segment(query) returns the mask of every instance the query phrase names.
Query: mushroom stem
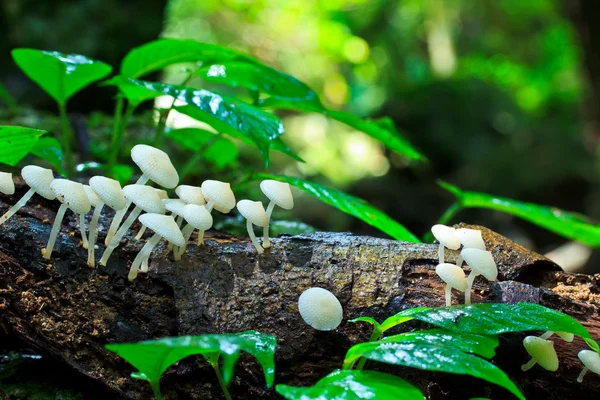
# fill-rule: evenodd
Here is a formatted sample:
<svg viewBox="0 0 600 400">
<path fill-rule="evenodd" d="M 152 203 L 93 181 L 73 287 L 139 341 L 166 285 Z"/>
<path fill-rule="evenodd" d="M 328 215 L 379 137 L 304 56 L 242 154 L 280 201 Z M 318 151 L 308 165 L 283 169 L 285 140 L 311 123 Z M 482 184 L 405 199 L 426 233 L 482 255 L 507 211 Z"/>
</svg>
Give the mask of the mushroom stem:
<svg viewBox="0 0 600 400">
<path fill-rule="evenodd" d="M 206 231 L 200 230 L 198 232 L 197 244 L 200 246 L 200 245 L 204 245 L 204 232 Z"/>
<path fill-rule="evenodd" d="M 178 216 L 176 220 L 177 226 L 181 228 L 182 222 L 183 222 L 183 218 L 182 216 Z M 169 242 L 167 246 L 167 250 L 170 252 L 173 251 L 174 247 L 175 247 L 173 243 Z"/>
<path fill-rule="evenodd" d="M 462 255 L 463 254 L 459 254 L 458 258 L 457 259 L 456 264 L 458 267 L 462 267 L 462 265 L 464 261 Z"/>
<path fill-rule="evenodd" d="M 126 207 L 116 212 L 114 216 L 106 236 L 105 241 L 105 246 L 108 246 L 112 240 L 122 221 L 131 203 L 131 202 L 127 201 Z"/>
<path fill-rule="evenodd" d="M 149 177 L 145 174 L 142 174 L 138 179 L 135 184 L 144 185 L 149 181 Z M 130 204 L 131 204 L 131 202 L 127 202 Z"/>
<path fill-rule="evenodd" d="M 85 215 L 80 213 L 80 217 L 79 222 L 81 235 L 84 249 L 88 249 L 89 244 L 88 243 L 88 239 L 86 234 Z"/>
<path fill-rule="evenodd" d="M 260 254 L 264 253 L 264 250 L 258 242 L 258 241 L 253 230 L 253 225 L 251 221 L 247 219 L 247 229 L 252 242 L 258 253 Z"/>
<path fill-rule="evenodd" d="M 466 305 L 471 304 L 471 291 L 473 283 L 475 278 L 478 274 L 476 273 L 472 270 L 469 275 L 467 281 L 468 279 L 468 286 L 466 291 L 465 292 L 465 303 Z"/>
<path fill-rule="evenodd" d="M 584 367 L 578 377 L 577 380 L 578 383 L 582 383 L 583 381 L 583 379 L 589 369 L 589 368 L 584 366 Z"/>
<path fill-rule="evenodd" d="M 439 264 L 441 264 L 445 262 L 444 259 L 444 245 L 440 243 L 438 250 Z"/>
<path fill-rule="evenodd" d="M 133 262 L 129 272 L 128 277 L 129 281 L 135 280 L 138 274 L 139 269 L 144 260 L 149 258 L 153 249 L 158 243 L 162 237 L 156 232 L 146 243 L 137 255 Z"/>
<path fill-rule="evenodd" d="M 101 201 L 97 203 L 94 211 L 90 225 L 89 236 L 88 259 L 87 263 L 92 268 L 95 264 L 95 245 L 97 237 L 98 232 L 97 231 L 97 224 L 101 214 L 101 212 L 105 204 Z"/>
<path fill-rule="evenodd" d="M 547 339 L 551 337 L 554 333 L 553 331 L 548 331 L 546 332 L 542 335 L 539 337 L 542 339 Z"/>
<path fill-rule="evenodd" d="M 451 291 L 452 287 L 450 285 L 446 284 L 445 291 L 446 302 L 446 306 L 451 306 Z"/>
<path fill-rule="evenodd" d="M 209 202 L 205 205 L 207 206 L 205 206 L 208 212 L 211 213 L 212 209 L 213 209 L 214 205 L 215 204 L 213 200 L 209 200 Z"/>
<path fill-rule="evenodd" d="M 101 265 L 106 265 L 107 261 L 114 250 L 119 246 L 120 242 L 123 237 L 140 214 L 143 210 L 141 208 L 136 206 L 132 211 L 129 216 L 113 237 L 108 246 L 105 250 L 99 263 Z"/>
<path fill-rule="evenodd" d="M 185 242 L 184 246 L 180 247 L 176 247 L 174 250 L 174 260 L 178 261 L 182 259 L 181 258 L 186 249 L 189 239 L 194 230 L 194 228 L 191 224 L 187 224 L 182 231 L 184 238 L 184 242 Z"/>
<path fill-rule="evenodd" d="M 136 240 L 141 240 L 147 228 L 144 224 L 141 229 L 140 229 L 138 233 L 135 237 Z"/>
<path fill-rule="evenodd" d="M 11 217 L 21 208 L 22 208 L 35 193 L 35 190 L 32 188 L 16 203 L 3 215 L 0 218 L 0 225 L 1 225 L 7 220 Z"/>
<path fill-rule="evenodd" d="M 263 229 L 263 244 L 262 244 L 264 248 L 269 248 L 270 246 L 269 234 L 270 226 L 270 220 L 272 212 L 275 206 L 275 202 L 271 201 L 270 202 L 267 207 L 266 211 L 268 223 Z"/>
<path fill-rule="evenodd" d="M 530 361 L 525 364 L 522 365 L 521 368 L 522 371 L 527 371 L 537 364 L 537 362 L 535 358 L 532 358 Z"/>
<path fill-rule="evenodd" d="M 48 243 L 45 249 L 42 249 L 42 254 L 44 259 L 50 259 L 52 254 L 53 250 L 60 227 L 66 211 L 68 207 L 64 204 L 62 204 L 58 211 L 56 215 L 52 229 L 50 235 Z"/>
</svg>

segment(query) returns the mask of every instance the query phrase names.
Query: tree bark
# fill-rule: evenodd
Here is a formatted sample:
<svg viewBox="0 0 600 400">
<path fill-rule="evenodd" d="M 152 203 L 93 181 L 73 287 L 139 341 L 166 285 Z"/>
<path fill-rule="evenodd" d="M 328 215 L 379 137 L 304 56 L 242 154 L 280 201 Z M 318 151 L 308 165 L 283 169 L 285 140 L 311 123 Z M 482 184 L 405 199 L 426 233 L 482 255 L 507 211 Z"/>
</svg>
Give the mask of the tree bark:
<svg viewBox="0 0 600 400">
<path fill-rule="evenodd" d="M 252 329 L 278 337 L 276 359 L 276 383 L 311 385 L 339 366 L 349 346 L 368 339 L 371 327 L 345 322 L 333 332 L 318 332 L 305 324 L 297 311 L 297 297 L 308 287 L 317 286 L 331 290 L 343 304 L 345 321 L 365 314 L 380 321 L 408 307 L 444 305 L 444 286 L 435 274 L 437 245 L 417 244 L 338 233 L 323 233 L 274 239 L 271 249 L 259 256 L 248 239 L 207 231 L 205 246 L 198 248 L 193 238 L 182 261 L 174 262 L 162 243 L 153 252 L 149 272 L 131 283 L 126 280 L 129 265 L 143 244 L 129 235 L 104 268 L 86 266 L 86 251 L 80 246 L 76 220 L 72 214 L 66 218 L 51 261 L 46 262 L 39 253 L 48 238 L 57 204 L 35 197 L 27 206 L 0 228 L 0 324 L 12 334 L 110 388 L 118 398 L 151 399 L 149 384 L 128 378 L 134 367 L 104 348 L 107 343 L 131 342 L 170 336 L 236 332 Z M 508 303 L 528 301 L 566 312 L 583 323 L 597 340 L 600 336 L 600 277 L 565 273 L 549 260 L 479 226 L 488 247 L 492 251 L 500 269 L 499 280 L 491 284 L 480 277 L 475 281 L 474 302 L 494 301 Z M 582 367 L 576 353 L 587 346 L 577 337 L 572 344 L 554 339 L 561 365 L 555 374 L 536 367 L 524 374 L 519 367 L 529 359 L 521 344 L 524 334 L 503 335 L 494 362 L 505 370 L 529 399 L 599 398 L 600 376 L 590 372 L 581 385 L 575 381 Z M 463 399 L 473 397 L 511 398 L 504 390 L 480 380 L 458 375 L 432 373 L 369 362 L 367 368 L 380 369 L 398 374 L 420 387 L 429 399 Z M 166 399 L 195 399 L 222 398 L 218 383 L 208 364 L 201 359 L 184 359 L 164 375 L 161 384 Z M 242 356 L 230 388 L 235 399 L 278 399 L 274 390 L 267 390 L 259 365 L 249 356 Z M 3 205 L 13 204 L 26 188 L 20 186 L 16 196 L 0 197 Z M 109 222 L 105 214 L 99 240 L 101 244 Z M 463 301 L 463 295 L 453 291 L 453 305 Z M 447 260 L 456 260 L 457 252 L 447 251 Z M 417 323 L 409 323 L 402 329 L 419 327 Z"/>
</svg>

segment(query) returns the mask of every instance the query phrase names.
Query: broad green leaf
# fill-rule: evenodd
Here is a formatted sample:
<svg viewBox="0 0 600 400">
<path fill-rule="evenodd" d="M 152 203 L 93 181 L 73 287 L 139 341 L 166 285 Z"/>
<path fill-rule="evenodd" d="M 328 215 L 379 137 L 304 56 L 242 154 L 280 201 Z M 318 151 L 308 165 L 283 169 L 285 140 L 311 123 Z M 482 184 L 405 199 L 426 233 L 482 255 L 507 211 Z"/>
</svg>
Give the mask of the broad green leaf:
<svg viewBox="0 0 600 400">
<path fill-rule="evenodd" d="M 201 62 L 204 64 L 238 59 L 243 60 L 253 61 L 251 58 L 228 48 L 206 43 L 202 43 L 191 40 L 165 39 L 161 39 L 145 44 L 131 50 L 125 57 L 122 63 L 120 73 L 126 77 L 139 78 L 150 73 L 164 68 L 170 65 L 179 63 L 192 62 L 196 63 Z"/>
<path fill-rule="evenodd" d="M 317 382 L 314 386 L 306 387 L 295 387 L 281 384 L 276 386 L 276 391 L 285 398 L 289 400 L 359 400 L 363 399 L 376 400 L 425 400 L 424 394 L 418 389 L 402 379 L 390 374 L 373 371 L 351 371 L 337 370 Z"/>
<path fill-rule="evenodd" d="M 138 106 L 142 103 L 153 99 L 162 95 L 157 91 L 150 91 L 146 88 L 139 85 L 135 84 L 131 78 L 129 78 L 119 75 L 103 82 L 102 85 L 115 86 L 119 88 L 120 92 L 135 109 Z"/>
<path fill-rule="evenodd" d="M 323 106 L 312 103 L 300 101 L 287 101 L 272 97 L 262 101 L 261 105 L 264 107 L 320 113 L 328 117 L 343 123 L 355 129 L 363 132 L 382 143 L 384 146 L 409 160 L 421 162 L 427 161 L 426 157 L 409 143 L 407 139 L 398 131 L 391 119 L 387 118 L 373 120 L 361 118 L 353 114 L 341 111 L 327 109 Z"/>
<path fill-rule="evenodd" d="M 408 309 L 398 313 L 393 316 L 389 317 L 381 323 L 380 327 L 381 333 L 383 333 L 392 328 L 403 323 L 414 319 L 413 315 L 419 313 L 423 311 L 432 310 L 428 307 L 417 307 L 415 308 Z"/>
<path fill-rule="evenodd" d="M 17 165 L 33 148 L 38 141 L 40 137 L 46 133 L 46 131 L 16 126 L 0 126 L 0 163 L 6 164 L 12 166 Z"/>
<path fill-rule="evenodd" d="M 339 191 L 313 182 L 298 178 L 279 175 L 273 175 L 260 173 L 255 175 L 255 179 L 271 179 L 286 182 L 306 192 L 324 202 L 373 226 L 397 240 L 402 240 L 410 242 L 420 243 L 419 239 L 400 224 L 395 221 L 387 215 L 364 200 Z"/>
<path fill-rule="evenodd" d="M 493 364 L 477 356 L 463 352 L 452 345 L 430 344 L 425 342 L 405 343 L 391 343 L 383 341 L 363 343 L 353 346 L 348 352 L 344 361 L 344 369 L 347 369 L 362 357 L 375 361 L 384 362 L 389 364 L 406 366 L 426 370 L 474 376 L 505 388 L 520 399 L 525 399 L 521 392 L 505 373 Z"/>
<path fill-rule="evenodd" d="M 65 54 L 56 52 L 22 48 L 11 51 L 14 60 L 22 71 L 60 104 L 64 104 L 76 93 L 90 84 L 103 78 L 110 74 L 112 67 L 102 62 L 90 59 L 84 56 L 75 54 Z"/>
<path fill-rule="evenodd" d="M 265 65 L 236 61 L 225 62 L 225 63 L 209 65 L 201 68 L 197 71 L 197 75 L 201 76 L 205 81 L 215 82 L 225 84 L 234 87 L 243 87 L 255 92 L 267 94 L 277 98 L 293 101 L 300 101 L 315 105 L 315 107 L 322 107 L 317 94 L 304 83 L 289 75 L 285 74 Z"/>
<path fill-rule="evenodd" d="M 64 171 L 61 166 L 63 158 L 63 151 L 61 146 L 59 142 L 55 138 L 48 136 L 42 136 L 36 143 L 31 150 L 31 154 L 32 154 L 47 161 L 59 172 L 64 175 Z"/>
<path fill-rule="evenodd" d="M 542 227 L 564 237 L 584 243 L 593 247 L 600 247 L 600 225 L 589 220 L 586 216 L 576 213 L 564 211 L 554 207 L 524 202 L 477 192 L 463 191 L 459 188 L 439 180 L 439 185 L 453 194 L 457 197 L 457 203 L 464 208 L 483 208 L 501 211 L 518 217 Z"/>
<path fill-rule="evenodd" d="M 238 154 L 238 150 L 235 144 L 222 136 L 206 130 L 198 128 L 184 128 L 167 131 L 167 136 L 187 149 L 196 153 L 202 151 L 201 155 L 203 159 L 210 162 L 221 169 L 237 160 Z"/>
</svg>

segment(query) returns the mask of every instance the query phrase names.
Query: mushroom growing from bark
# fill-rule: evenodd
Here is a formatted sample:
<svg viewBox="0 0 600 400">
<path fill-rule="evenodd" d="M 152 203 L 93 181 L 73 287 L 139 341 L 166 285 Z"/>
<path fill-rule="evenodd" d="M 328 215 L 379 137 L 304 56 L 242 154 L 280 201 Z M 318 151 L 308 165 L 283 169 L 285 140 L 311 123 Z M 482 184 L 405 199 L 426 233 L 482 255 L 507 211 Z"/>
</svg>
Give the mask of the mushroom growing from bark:
<svg viewBox="0 0 600 400">
<path fill-rule="evenodd" d="M 440 277 L 446 284 L 445 290 L 446 306 L 451 306 L 451 289 L 453 288 L 464 292 L 468 286 L 468 282 L 465 274 L 463 269 L 454 264 L 448 263 L 442 263 L 436 266 L 436 272 Z"/>
<path fill-rule="evenodd" d="M 232 191 L 229 183 L 213 180 L 206 180 L 201 184 L 201 189 L 207 202 L 206 207 L 209 212 L 212 212 L 213 208 L 222 213 L 226 214 L 230 212 L 236 205 L 235 195 Z"/>
<path fill-rule="evenodd" d="M 532 358 L 529 362 L 521 366 L 522 371 L 527 371 L 537 364 L 538 364 L 545 369 L 551 371 L 555 371 L 558 369 L 559 363 L 558 357 L 554 348 L 554 342 L 535 336 L 528 336 L 524 339 L 523 344 L 526 350 Z"/>
<path fill-rule="evenodd" d="M 192 204 L 201 206 L 206 205 L 204 194 L 202 192 L 201 187 L 186 185 L 179 185 L 175 191 L 177 196 L 187 204 Z M 198 245 L 203 244 L 202 240 L 203 236 L 198 235 Z M 180 223 L 181 225 L 181 218 Z"/>
<path fill-rule="evenodd" d="M 5 195 L 10 195 L 14 194 L 15 190 L 15 188 L 14 183 L 12 177 L 12 173 L 0 172 L 0 193 L 7 194 Z"/>
<path fill-rule="evenodd" d="M 269 248 L 270 246 L 269 233 L 270 221 L 273 210 L 276 205 L 286 210 L 291 210 L 294 206 L 293 196 L 289 184 L 284 182 L 280 182 L 275 180 L 265 180 L 260 183 L 260 187 L 263 193 L 268 197 L 270 201 L 267 207 L 266 211 L 268 223 L 263 229 L 263 248 Z"/>
<path fill-rule="evenodd" d="M 450 227 L 440 224 L 436 224 L 430 229 L 435 238 L 439 243 L 438 255 L 439 259 L 439 264 L 443 264 L 445 262 L 444 253 L 444 248 L 446 247 L 452 250 L 458 250 L 461 245 L 460 241 L 456 238 L 455 233 L 455 228 Z"/>
<path fill-rule="evenodd" d="M 32 165 L 24 167 L 21 172 L 22 177 L 30 188 L 28 192 L 4 214 L 0 218 L 0 226 L 27 203 L 30 198 L 36 193 L 49 200 L 54 200 L 56 197 L 49 184 L 55 179 L 51 170 Z"/>
<path fill-rule="evenodd" d="M 174 252 L 174 256 L 175 260 L 180 260 L 185 250 L 190 237 L 195 229 L 199 229 L 198 238 L 199 236 L 198 242 L 202 244 L 204 243 L 203 238 L 204 232 L 212 227 L 213 219 L 211 215 L 205 207 L 194 204 L 189 204 L 184 207 L 183 216 L 187 223 L 183 230 L 184 240 L 184 245 L 178 248 Z"/>
<path fill-rule="evenodd" d="M 140 222 L 155 232 L 155 233 L 146 243 L 134 260 L 129 273 L 128 278 L 131 282 L 137 277 L 140 266 L 146 259 L 146 265 L 152 251 L 161 239 L 164 238 L 178 246 L 182 246 L 184 243 L 184 238 L 180 229 L 177 225 L 173 217 L 160 214 L 149 213 L 140 216 Z"/>
<path fill-rule="evenodd" d="M 323 331 L 329 331 L 337 328 L 341 323 L 343 316 L 343 309 L 338 299 L 329 291 L 325 289 L 317 287 L 313 287 L 308 289 L 301 294 L 298 301 L 298 308 L 301 316 L 306 323 L 315 329 Z"/>
<path fill-rule="evenodd" d="M 155 190 L 161 200 L 167 200 L 169 199 L 168 194 L 166 191 L 161 189 L 155 188 Z M 135 237 L 136 240 L 141 240 L 144 234 L 147 227 L 143 224 L 141 228 Z"/>
<path fill-rule="evenodd" d="M 42 254 L 45 259 L 50 259 L 63 218 L 67 209 L 71 209 L 75 214 L 86 214 L 91 210 L 91 205 L 82 184 L 65 179 L 54 179 L 50 185 L 51 189 L 54 193 L 57 199 L 62 203 L 56 215 L 48 243 L 45 249 L 42 249 Z"/>
<path fill-rule="evenodd" d="M 584 367 L 581 372 L 577 379 L 577 382 L 582 383 L 584 377 L 588 370 L 600 375 L 600 355 L 596 351 L 588 350 L 583 350 L 578 353 L 578 357 L 584 365 Z"/>
<path fill-rule="evenodd" d="M 264 250 L 258 242 L 258 241 L 253 230 L 253 225 L 256 225 L 260 227 L 265 227 L 268 223 L 268 218 L 261 201 L 240 200 L 237 204 L 237 208 L 240 213 L 247 221 L 247 229 L 252 242 L 259 254 L 263 254 Z"/>
<path fill-rule="evenodd" d="M 83 185 L 85 191 L 91 206 L 91 207 L 95 208 L 100 200 L 100 199 L 89 185 Z M 89 249 L 88 239 L 86 234 L 85 219 L 85 214 L 80 214 L 80 228 L 82 239 L 84 249 Z M 91 225 L 90 228 L 91 230 Z"/>
<path fill-rule="evenodd" d="M 463 248 L 473 248 L 481 250 L 486 250 L 485 242 L 483 240 L 482 235 L 480 230 L 471 229 L 465 228 L 460 228 L 455 230 L 455 236 L 459 241 L 462 244 Z M 463 260 L 462 254 L 460 254 L 455 265 L 462 266 Z"/>
<path fill-rule="evenodd" d="M 183 210 L 186 204 L 183 200 L 179 199 L 162 199 L 164 205 L 167 211 L 171 212 L 178 226 L 181 227 L 183 219 Z M 172 251 L 174 246 L 170 241 L 167 247 L 168 251 Z M 147 227 L 144 225 L 143 229 L 139 231 L 142 232 Z M 139 240 L 141 238 L 135 237 Z"/>
<path fill-rule="evenodd" d="M 461 256 L 472 269 L 468 277 L 468 285 L 467 290 L 465 293 L 465 304 L 470 304 L 471 298 L 471 290 L 474 280 L 477 275 L 482 275 L 489 281 L 494 281 L 497 279 L 498 271 L 496 264 L 491 253 L 491 252 L 473 248 L 464 248 L 461 252 Z"/>
</svg>

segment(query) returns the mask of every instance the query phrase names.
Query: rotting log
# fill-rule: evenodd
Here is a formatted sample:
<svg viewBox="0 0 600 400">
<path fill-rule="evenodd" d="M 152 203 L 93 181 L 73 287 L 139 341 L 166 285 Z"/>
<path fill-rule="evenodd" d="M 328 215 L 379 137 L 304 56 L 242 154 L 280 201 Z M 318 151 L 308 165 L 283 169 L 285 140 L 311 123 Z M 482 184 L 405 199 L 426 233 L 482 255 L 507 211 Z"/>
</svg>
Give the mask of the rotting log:
<svg viewBox="0 0 600 400">
<path fill-rule="evenodd" d="M 151 399 L 149 384 L 128 378 L 134 367 L 103 348 L 108 343 L 137 341 L 170 336 L 233 332 L 251 329 L 277 336 L 276 383 L 308 386 L 338 367 L 350 345 L 367 340 L 371 327 L 344 322 L 335 332 L 318 332 L 304 324 L 297 310 L 298 295 L 310 286 L 320 286 L 332 291 L 343 303 L 345 320 L 366 314 L 380 320 L 407 308 L 418 306 L 440 306 L 444 304 L 444 285 L 435 275 L 437 245 L 416 244 L 338 233 L 324 233 L 275 239 L 270 250 L 258 256 L 249 240 L 207 231 L 204 247 L 191 244 L 182 260 L 175 263 L 162 244 L 153 251 L 149 272 L 131 283 L 126 280 L 129 265 L 143 244 L 129 235 L 105 268 L 89 268 L 86 264 L 86 251 L 80 246 L 76 220 L 71 213 L 66 218 L 51 261 L 43 260 L 39 250 L 45 246 L 58 205 L 35 196 L 32 202 L 0 228 L 0 324 L 11 333 L 39 349 L 42 354 L 52 356 L 112 389 L 115 398 Z M 499 265 L 499 281 L 491 284 L 480 277 L 476 278 L 473 302 L 490 301 L 512 303 L 528 300 L 565 312 L 582 322 L 596 339 L 600 339 L 600 276 L 564 273 L 551 261 L 487 229 L 478 227 Z M 587 346 L 578 338 L 570 344 L 556 338 L 555 345 L 562 365 L 555 374 L 536 367 L 524 374 L 519 367 L 529 359 L 521 344 L 524 334 L 503 335 L 494 362 L 508 373 L 529 399 L 597 399 L 600 394 L 600 376 L 589 372 L 582 384 L 576 382 L 581 366 L 576 353 Z M 367 367 L 396 373 L 420 387 L 430 399 L 464 399 L 472 397 L 511 398 L 505 390 L 472 378 L 448 374 L 439 374 L 369 362 Z M 166 399 L 196 399 L 223 398 L 211 368 L 199 359 L 185 359 L 164 375 L 161 384 Z M 230 388 L 235 399 L 278 399 L 274 391 L 266 389 L 260 367 L 251 357 L 242 356 Z M 17 195 L 0 197 L 2 212 L 26 190 L 19 184 Z M 453 303 L 463 302 L 463 295 L 453 291 Z M 100 228 L 100 244 L 108 227 L 105 222 Z M 454 261 L 458 252 L 447 251 L 447 258 Z M 418 327 L 413 321 L 403 329 Z"/>
</svg>

